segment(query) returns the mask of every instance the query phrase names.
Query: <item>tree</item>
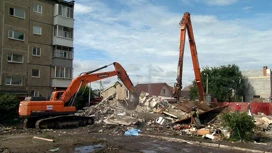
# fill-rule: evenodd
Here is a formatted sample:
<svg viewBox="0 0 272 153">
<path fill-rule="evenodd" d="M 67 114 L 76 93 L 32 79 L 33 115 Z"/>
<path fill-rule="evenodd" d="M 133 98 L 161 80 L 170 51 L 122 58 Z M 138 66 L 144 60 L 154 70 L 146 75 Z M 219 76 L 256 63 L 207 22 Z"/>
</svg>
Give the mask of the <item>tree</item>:
<svg viewBox="0 0 272 153">
<path fill-rule="evenodd" d="M 195 101 L 198 97 L 199 99 L 199 94 L 197 88 L 196 82 L 194 80 L 193 82 L 193 86 L 190 87 L 189 95 L 190 99 L 191 100 Z"/>
<path fill-rule="evenodd" d="M 14 95 L 8 94 L 0 93 L 0 122 L 11 122 L 12 119 L 18 117 L 18 112 L 19 104 L 20 100 Z"/>
<path fill-rule="evenodd" d="M 90 95 L 90 100 L 93 100 L 94 98 L 94 94 L 91 88 L 87 86 L 82 86 L 84 87 L 81 87 L 77 95 L 77 96 L 76 100 L 75 105 L 77 109 L 81 109 L 86 106 L 89 100 L 89 90 L 91 90 Z"/>
<path fill-rule="evenodd" d="M 244 81 L 242 74 L 237 65 L 233 64 L 234 65 L 229 65 L 225 66 L 225 65 L 218 67 L 205 67 L 201 72 L 201 77 L 203 84 L 204 91 L 207 91 L 207 86 L 208 88 L 208 94 L 209 94 L 213 97 L 218 98 L 216 99 L 220 102 L 227 101 L 231 102 L 232 101 L 242 101 L 244 85 L 243 81 Z M 193 96 L 194 95 L 193 93 L 197 91 L 193 90 L 192 91 L 191 90 Z M 208 82 L 208 87 L 207 85 Z"/>
</svg>

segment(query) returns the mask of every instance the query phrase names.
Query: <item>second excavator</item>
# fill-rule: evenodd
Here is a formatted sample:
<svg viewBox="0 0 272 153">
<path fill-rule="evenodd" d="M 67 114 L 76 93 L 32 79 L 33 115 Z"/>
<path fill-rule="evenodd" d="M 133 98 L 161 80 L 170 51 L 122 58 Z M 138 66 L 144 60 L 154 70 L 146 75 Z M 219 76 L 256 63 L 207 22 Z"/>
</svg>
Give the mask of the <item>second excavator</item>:
<svg viewBox="0 0 272 153">
<path fill-rule="evenodd" d="M 75 99 L 80 88 L 88 83 L 107 78 L 114 76 L 117 76 L 123 83 L 130 92 L 131 94 L 130 98 L 126 104 L 121 104 L 127 109 L 135 109 L 139 102 L 139 95 L 135 90 L 133 84 L 130 79 L 125 70 L 118 62 L 111 63 L 116 68 L 113 71 L 96 73 L 95 72 L 105 68 L 109 66 L 110 64 L 99 68 L 92 71 L 82 73 L 77 77 L 73 79 L 68 87 L 65 91 L 54 91 L 48 101 L 37 101 L 25 100 L 20 102 L 19 109 L 19 116 L 25 118 L 24 123 L 25 127 L 29 128 L 33 128 L 35 127 L 40 129 L 45 128 L 60 128 L 72 126 L 76 126 L 92 124 L 95 120 L 91 117 L 77 116 L 73 114 L 76 112 L 75 103 Z"/>
<path fill-rule="evenodd" d="M 190 48 L 193 66 L 195 77 L 195 81 L 197 85 L 199 95 L 199 99 L 200 101 L 204 101 L 204 94 L 203 87 L 202 83 L 201 78 L 200 68 L 198 60 L 197 51 L 196 45 L 194 37 L 192 25 L 189 12 L 185 12 L 179 24 L 180 26 L 180 37 L 179 56 L 177 72 L 177 77 L 176 81 L 177 81 L 174 86 L 173 92 L 173 96 L 179 101 L 182 87 L 182 81 L 183 63 L 184 51 L 186 34 L 186 30 L 187 30 Z"/>
</svg>

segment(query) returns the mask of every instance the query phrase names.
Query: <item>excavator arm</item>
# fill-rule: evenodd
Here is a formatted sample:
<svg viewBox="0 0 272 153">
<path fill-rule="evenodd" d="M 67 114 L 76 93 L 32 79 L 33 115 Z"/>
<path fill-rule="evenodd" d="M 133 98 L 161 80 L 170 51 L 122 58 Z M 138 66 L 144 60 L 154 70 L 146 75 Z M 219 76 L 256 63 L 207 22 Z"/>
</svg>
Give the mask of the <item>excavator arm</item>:
<svg viewBox="0 0 272 153">
<path fill-rule="evenodd" d="M 177 81 L 174 86 L 173 95 L 178 101 L 180 97 L 180 92 L 182 88 L 182 79 L 183 65 L 184 49 L 186 36 L 186 32 L 187 30 L 189 42 L 192 60 L 195 77 L 195 79 L 197 86 L 199 94 L 199 99 L 200 101 L 204 101 L 204 93 L 201 78 L 200 68 L 198 60 L 196 45 L 194 37 L 193 30 L 190 17 L 190 13 L 189 12 L 185 12 L 183 17 L 179 24 L 180 26 L 180 38 L 179 57 L 177 71 L 177 77 L 176 81 Z"/>
<path fill-rule="evenodd" d="M 133 84 L 130 79 L 125 70 L 119 63 L 115 62 L 113 64 L 116 70 L 107 72 L 94 73 L 94 72 L 102 69 L 105 68 L 111 64 L 104 66 L 93 71 L 83 73 L 79 76 L 72 80 L 72 81 L 68 87 L 62 95 L 60 99 L 61 100 L 65 102 L 65 103 L 68 102 L 71 97 L 78 92 L 79 88 L 89 83 L 90 82 L 92 82 L 103 79 L 108 78 L 113 76 L 117 76 L 124 84 L 127 88 L 132 94 L 135 94 L 135 92 Z"/>
<path fill-rule="evenodd" d="M 92 71 L 86 72 L 81 74 L 73 80 L 65 91 L 57 91 L 53 92 L 50 101 L 33 101 L 27 100 L 20 102 L 19 109 L 19 115 L 26 118 L 24 121 L 24 127 L 49 128 L 56 128 L 85 125 L 92 124 L 93 122 L 93 118 L 88 116 L 83 116 L 71 115 L 77 111 L 74 105 L 73 106 L 76 95 L 81 87 L 87 84 L 87 83 L 107 78 L 114 76 L 117 76 L 124 84 L 131 93 L 131 95 L 128 100 L 125 101 L 125 103 L 121 103 L 124 107 L 131 110 L 136 108 L 139 102 L 139 97 L 138 93 L 134 89 L 133 84 L 130 79 L 123 67 L 119 63 L 115 62 L 113 64 L 115 68 L 114 71 L 95 73 L 95 72 L 107 67 L 108 65 L 102 67 Z"/>
</svg>

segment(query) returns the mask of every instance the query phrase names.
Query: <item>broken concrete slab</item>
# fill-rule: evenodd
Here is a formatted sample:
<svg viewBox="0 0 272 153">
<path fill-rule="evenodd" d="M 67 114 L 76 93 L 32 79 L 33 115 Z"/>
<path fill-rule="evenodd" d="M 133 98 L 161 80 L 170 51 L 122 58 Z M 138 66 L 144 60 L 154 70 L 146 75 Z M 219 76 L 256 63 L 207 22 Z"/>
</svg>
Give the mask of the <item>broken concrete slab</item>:
<svg viewBox="0 0 272 153">
<path fill-rule="evenodd" d="M 126 126 L 134 124 L 138 122 L 138 119 L 130 116 L 125 116 L 119 117 L 112 116 L 108 117 L 104 120 L 103 121 L 107 124 L 122 125 L 126 125 Z"/>
</svg>

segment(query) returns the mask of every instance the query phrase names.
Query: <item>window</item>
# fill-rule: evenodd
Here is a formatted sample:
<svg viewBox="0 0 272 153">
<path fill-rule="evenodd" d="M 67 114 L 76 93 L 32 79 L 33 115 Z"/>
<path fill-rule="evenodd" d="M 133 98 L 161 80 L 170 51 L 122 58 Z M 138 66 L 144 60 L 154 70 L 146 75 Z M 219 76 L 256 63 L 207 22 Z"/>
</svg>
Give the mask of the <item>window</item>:
<svg viewBox="0 0 272 153">
<path fill-rule="evenodd" d="M 73 18 L 73 9 L 68 7 L 67 8 L 66 13 L 66 17 Z"/>
<path fill-rule="evenodd" d="M 24 19 L 25 18 L 25 14 L 24 10 L 16 8 L 10 8 L 9 10 L 9 14 L 16 17 L 23 18 Z"/>
<path fill-rule="evenodd" d="M 38 77 L 39 79 L 40 75 L 40 70 L 38 69 L 32 69 L 32 75 L 30 76 L 34 77 Z"/>
<path fill-rule="evenodd" d="M 42 13 L 42 6 L 40 5 L 34 4 L 33 9 L 34 12 L 38 13 Z"/>
<path fill-rule="evenodd" d="M 41 35 L 42 30 L 41 27 L 37 26 L 33 26 L 33 34 Z"/>
<path fill-rule="evenodd" d="M 41 48 L 35 47 L 33 47 L 32 50 L 32 55 L 35 56 L 41 56 Z"/>
<path fill-rule="evenodd" d="M 65 68 L 65 77 L 67 78 L 71 78 L 71 68 Z"/>
<path fill-rule="evenodd" d="M 59 5 L 59 15 L 62 15 L 63 10 L 63 6 L 61 5 Z"/>
<path fill-rule="evenodd" d="M 72 74 L 71 76 L 72 72 L 72 69 L 67 67 L 55 67 L 55 77 L 58 78 L 71 78 Z"/>
<path fill-rule="evenodd" d="M 56 67 L 56 74 L 55 72 L 56 76 L 54 77 L 60 78 L 64 78 L 64 69 L 66 68 L 62 67 Z"/>
<path fill-rule="evenodd" d="M 23 42 L 24 38 L 24 34 L 25 33 L 16 31 L 10 30 L 8 32 L 8 38 L 18 40 L 22 40 Z"/>
<path fill-rule="evenodd" d="M 130 94 L 129 93 L 129 92 L 126 88 L 125 90 L 126 98 L 128 99 Z"/>
<path fill-rule="evenodd" d="M 8 62 L 22 63 L 23 63 L 23 55 L 13 54 L 8 54 Z"/>
<path fill-rule="evenodd" d="M 58 25 L 55 26 L 55 31 L 54 35 L 57 36 L 68 38 L 72 39 L 73 37 L 73 29 L 71 28 L 66 27 Z"/>
<path fill-rule="evenodd" d="M 59 10 L 58 11 L 59 13 L 58 14 L 65 17 L 72 18 L 73 18 L 73 9 L 72 8 L 61 5 L 59 5 Z"/>
<path fill-rule="evenodd" d="M 34 90 L 33 93 L 33 95 L 31 96 L 35 97 L 39 97 L 40 96 L 39 91 Z"/>
<path fill-rule="evenodd" d="M 54 57 L 57 57 L 69 59 L 73 59 L 73 48 L 71 47 L 61 46 L 57 45 L 59 46 L 55 46 L 54 53 Z"/>
<path fill-rule="evenodd" d="M 5 82 L 6 85 L 17 85 L 21 86 L 23 81 L 24 80 L 20 77 L 6 77 Z"/>
<path fill-rule="evenodd" d="M 73 59 L 73 53 L 71 52 L 60 50 L 55 50 L 54 55 L 56 57 L 66 58 L 69 59 Z"/>
</svg>

